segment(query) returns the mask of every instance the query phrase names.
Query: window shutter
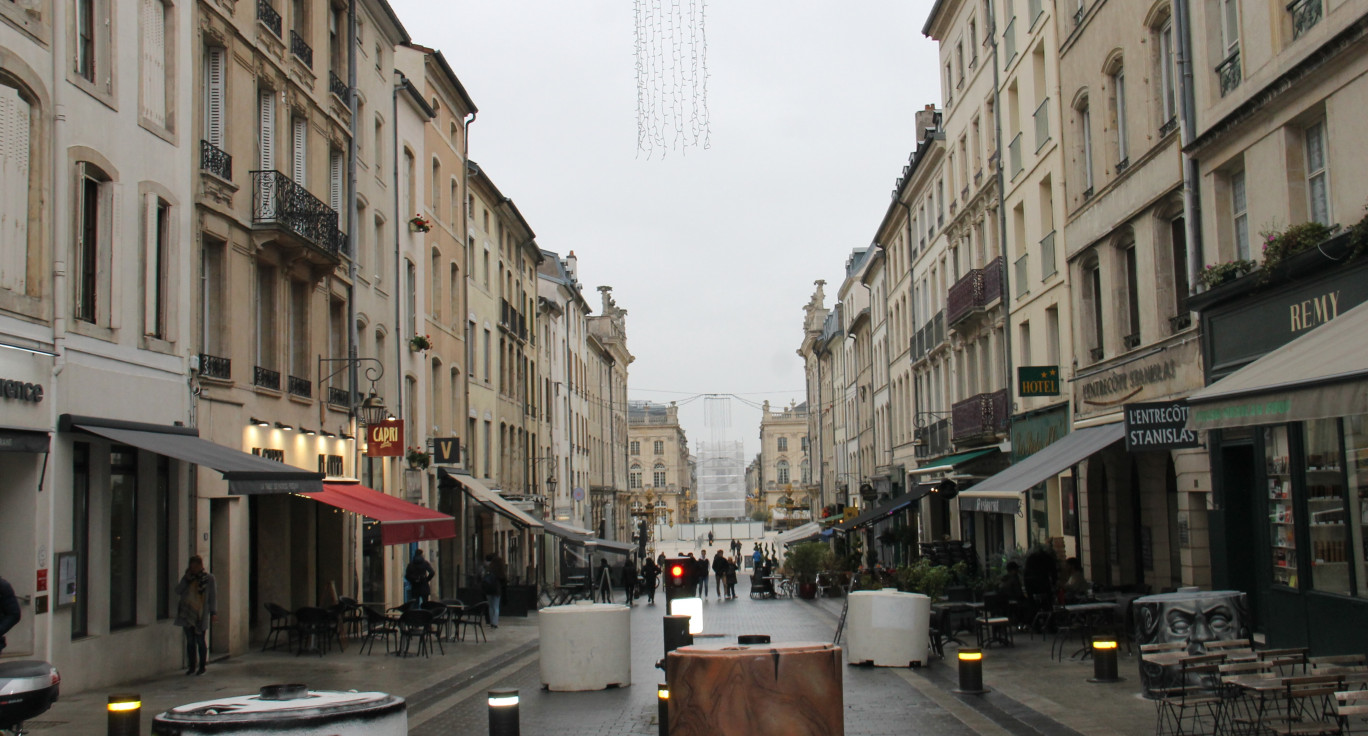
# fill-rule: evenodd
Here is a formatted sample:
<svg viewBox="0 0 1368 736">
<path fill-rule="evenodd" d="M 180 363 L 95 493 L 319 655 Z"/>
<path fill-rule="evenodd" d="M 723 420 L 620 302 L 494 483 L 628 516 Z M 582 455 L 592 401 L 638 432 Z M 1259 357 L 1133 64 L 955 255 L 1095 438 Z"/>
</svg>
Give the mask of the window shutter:
<svg viewBox="0 0 1368 736">
<path fill-rule="evenodd" d="M 143 211 L 144 265 L 143 297 L 144 301 L 143 327 L 145 335 L 156 335 L 158 326 L 159 296 L 156 286 L 159 282 L 160 265 L 157 239 L 158 197 L 150 194 L 143 197 L 142 207 Z"/>
<path fill-rule="evenodd" d="M 343 196 L 343 157 L 340 151 L 334 149 L 330 153 L 330 205 L 336 212 L 341 213 Z"/>
<path fill-rule="evenodd" d="M 207 142 L 221 150 L 225 149 L 224 113 L 226 72 L 225 65 L 226 53 L 223 47 L 209 47 L 207 59 L 207 89 L 205 129 Z"/>
<path fill-rule="evenodd" d="M 30 132 L 30 106 L 13 87 L 0 85 L 0 289 L 7 289 L 22 293 L 26 290 L 28 244 L 27 243 Z"/>
<path fill-rule="evenodd" d="M 275 95 L 271 90 L 262 89 L 258 101 L 258 107 L 260 114 L 260 132 L 259 139 L 261 146 L 261 171 L 275 171 Z"/>
<path fill-rule="evenodd" d="M 166 88 L 165 7 L 162 0 L 142 0 L 142 115 L 158 125 L 166 127 Z"/>
<path fill-rule="evenodd" d="M 292 139 L 292 179 L 302 187 L 307 186 L 306 179 L 306 168 L 307 154 L 306 150 L 307 138 L 307 121 L 302 118 L 298 118 L 293 121 Z"/>
</svg>

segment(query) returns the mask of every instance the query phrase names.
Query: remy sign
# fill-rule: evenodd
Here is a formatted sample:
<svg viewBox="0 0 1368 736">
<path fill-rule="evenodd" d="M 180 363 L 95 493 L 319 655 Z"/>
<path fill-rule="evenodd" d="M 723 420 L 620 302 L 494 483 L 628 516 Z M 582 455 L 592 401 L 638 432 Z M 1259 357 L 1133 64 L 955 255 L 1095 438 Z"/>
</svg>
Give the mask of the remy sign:
<svg viewBox="0 0 1368 736">
<path fill-rule="evenodd" d="M 367 442 L 366 455 L 370 457 L 396 457 L 403 456 L 405 451 L 404 442 L 404 430 L 403 421 L 397 419 L 368 425 L 366 429 Z"/>
<path fill-rule="evenodd" d="M 1186 428 L 1189 410 L 1186 400 L 1130 404 L 1124 407 L 1125 438 L 1127 451 L 1165 450 L 1198 447 L 1198 433 Z"/>
<path fill-rule="evenodd" d="M 1060 386 L 1058 366 L 1019 366 L 1018 371 L 1018 395 L 1022 397 L 1045 396 L 1057 396 L 1060 392 Z"/>
</svg>

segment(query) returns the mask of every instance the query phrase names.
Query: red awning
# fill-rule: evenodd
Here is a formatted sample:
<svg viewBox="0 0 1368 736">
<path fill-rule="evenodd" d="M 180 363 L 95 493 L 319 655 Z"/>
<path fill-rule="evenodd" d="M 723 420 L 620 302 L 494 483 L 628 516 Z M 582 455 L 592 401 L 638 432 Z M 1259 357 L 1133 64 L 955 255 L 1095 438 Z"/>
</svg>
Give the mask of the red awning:
<svg viewBox="0 0 1368 736">
<path fill-rule="evenodd" d="M 382 544 L 389 545 L 456 537 L 457 533 L 455 519 L 448 515 L 388 495 L 356 483 L 325 483 L 322 491 L 302 494 L 314 500 L 376 520 L 380 523 Z"/>
</svg>

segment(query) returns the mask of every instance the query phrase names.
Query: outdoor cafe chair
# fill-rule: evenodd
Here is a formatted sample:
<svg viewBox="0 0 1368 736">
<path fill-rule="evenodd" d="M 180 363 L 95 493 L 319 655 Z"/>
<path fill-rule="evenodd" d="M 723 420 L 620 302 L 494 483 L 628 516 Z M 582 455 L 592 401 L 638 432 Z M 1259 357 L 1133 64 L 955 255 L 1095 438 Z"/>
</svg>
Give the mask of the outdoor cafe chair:
<svg viewBox="0 0 1368 736">
<path fill-rule="evenodd" d="M 985 593 L 982 608 L 977 611 L 978 615 L 975 622 L 978 647 L 985 648 L 995 643 L 1007 646 L 1014 646 L 1012 620 L 1009 614 L 1007 596 L 997 593 Z"/>
<path fill-rule="evenodd" d="M 1219 665 L 1225 660 L 1224 654 L 1209 654 L 1185 658 L 1179 662 L 1180 678 L 1176 686 L 1159 690 L 1156 703 L 1157 713 L 1156 733 L 1160 736 L 1181 736 L 1187 734 L 1212 734 L 1221 732 L 1226 712 L 1226 700 L 1221 689 Z"/>
<path fill-rule="evenodd" d="M 1348 734 L 1368 733 L 1368 690 L 1361 690 L 1335 692 L 1335 700 L 1332 704 L 1333 710 L 1343 733 Z"/>
<path fill-rule="evenodd" d="M 263 653 L 268 647 L 274 649 L 278 647 L 280 635 L 284 633 L 287 639 L 287 649 L 291 648 L 296 632 L 296 625 L 291 621 L 292 615 L 290 611 L 274 603 L 266 602 L 264 606 L 268 612 L 269 618 L 269 631 L 263 642 L 262 649 Z"/>
<path fill-rule="evenodd" d="M 482 601 L 463 608 L 459 617 L 459 624 L 461 631 L 461 638 L 465 639 L 468 632 L 472 626 L 476 629 L 478 637 L 483 637 L 486 642 L 487 636 L 484 625 L 489 605 L 487 601 Z"/>
<path fill-rule="evenodd" d="M 431 611 L 419 609 L 404 611 L 400 616 L 398 622 L 399 635 L 400 639 L 399 650 L 402 656 L 406 656 L 410 653 L 413 640 L 417 639 L 418 643 L 417 656 L 430 656 L 429 640 L 433 638 L 433 625 L 434 617 Z"/>
<path fill-rule="evenodd" d="M 433 614 L 433 621 L 431 626 L 433 630 L 432 640 L 436 643 L 439 650 L 444 655 L 444 648 L 441 643 L 444 631 L 449 619 L 451 612 L 446 604 L 438 601 L 429 601 L 421 605 L 422 609 Z"/>
<path fill-rule="evenodd" d="M 1260 660 L 1271 661 L 1275 662 L 1280 675 L 1287 677 L 1306 674 L 1308 661 L 1308 649 L 1304 647 L 1294 647 L 1259 650 L 1257 654 Z"/>
<path fill-rule="evenodd" d="M 372 652 L 374 643 L 376 637 L 384 638 L 386 653 L 390 653 L 390 640 L 394 638 L 397 648 L 399 631 L 396 622 L 370 607 L 362 607 L 366 625 L 359 653 L 365 654 L 368 644 Z"/>
<path fill-rule="evenodd" d="M 1342 733 L 1340 721 L 1335 711 L 1337 692 L 1342 686 L 1342 679 L 1336 675 L 1312 675 L 1306 676 L 1283 678 L 1283 706 L 1281 711 L 1266 719 L 1260 726 L 1278 736 L 1330 736 Z"/>
<path fill-rule="evenodd" d="M 298 609 L 294 614 L 297 625 L 299 644 L 296 655 L 302 654 L 308 651 L 322 656 L 329 646 L 332 638 L 336 636 L 336 618 L 326 610 L 318 607 L 306 606 Z"/>
<path fill-rule="evenodd" d="M 341 611 L 341 617 L 340 624 L 341 628 L 349 639 L 359 638 L 362 634 L 366 619 L 360 604 L 356 599 L 348 597 L 339 597 L 339 604 Z"/>
</svg>

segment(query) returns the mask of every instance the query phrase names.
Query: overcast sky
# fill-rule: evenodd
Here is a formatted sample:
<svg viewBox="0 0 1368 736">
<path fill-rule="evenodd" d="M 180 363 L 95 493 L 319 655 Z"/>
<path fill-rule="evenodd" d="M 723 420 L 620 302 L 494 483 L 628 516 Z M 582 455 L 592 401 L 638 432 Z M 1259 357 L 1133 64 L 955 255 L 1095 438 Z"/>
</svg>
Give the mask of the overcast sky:
<svg viewBox="0 0 1368 736">
<path fill-rule="evenodd" d="M 804 373 L 796 350 L 802 339 L 802 311 L 818 279 L 826 279 L 830 307 L 851 250 L 869 245 L 890 200 L 890 192 L 915 143 L 913 111 L 939 100 L 936 44 L 920 34 L 931 0 L 710 0 L 705 8 L 711 146 L 646 157 L 637 151 L 637 89 L 634 54 L 635 10 L 631 0 L 390 0 L 415 42 L 442 50 L 481 111 L 471 130 L 471 155 L 527 218 L 542 249 L 578 255 L 580 280 L 595 311 L 601 306 L 596 286 L 609 285 L 627 317 L 630 398 L 682 402 L 700 394 L 735 394 L 724 439 L 745 441 L 748 459 L 758 448 L 759 402 L 783 405 L 804 399 Z M 680 411 L 691 445 L 713 438 L 704 416 L 705 399 L 693 398 Z"/>
</svg>

